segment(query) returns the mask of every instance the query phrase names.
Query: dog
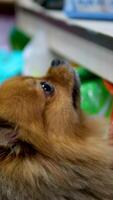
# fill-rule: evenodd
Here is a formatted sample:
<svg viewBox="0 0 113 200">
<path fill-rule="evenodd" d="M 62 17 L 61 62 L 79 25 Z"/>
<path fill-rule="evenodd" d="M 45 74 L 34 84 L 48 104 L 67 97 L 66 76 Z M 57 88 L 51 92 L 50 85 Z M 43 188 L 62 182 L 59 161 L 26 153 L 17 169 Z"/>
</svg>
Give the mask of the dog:
<svg viewBox="0 0 113 200">
<path fill-rule="evenodd" d="M 90 118 L 83 113 L 80 107 L 80 83 L 77 75 L 71 67 L 65 62 L 58 60 L 54 60 L 46 76 L 41 78 L 31 77 L 16 77 L 8 80 L 0 86 L 0 200 L 113 200 L 113 170 L 112 172 L 113 157 L 112 150 L 104 136 L 106 129 L 99 119 Z"/>
</svg>

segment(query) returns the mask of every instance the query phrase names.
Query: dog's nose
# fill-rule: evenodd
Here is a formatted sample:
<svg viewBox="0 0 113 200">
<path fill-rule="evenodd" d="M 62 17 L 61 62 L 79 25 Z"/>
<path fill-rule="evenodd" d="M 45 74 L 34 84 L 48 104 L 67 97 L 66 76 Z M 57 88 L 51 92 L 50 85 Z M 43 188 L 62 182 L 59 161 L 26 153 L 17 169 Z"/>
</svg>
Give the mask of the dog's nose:
<svg viewBox="0 0 113 200">
<path fill-rule="evenodd" d="M 58 59 L 54 59 L 51 63 L 51 67 L 57 67 L 61 65 L 65 65 L 67 63 L 65 61 Z"/>
<path fill-rule="evenodd" d="M 71 67 L 69 63 L 63 60 L 58 59 L 54 59 L 51 63 L 51 68 L 55 68 L 59 67 L 57 68 L 61 67 L 65 68 L 69 73 L 71 73 L 75 74 L 75 72 L 73 68 Z"/>
<path fill-rule="evenodd" d="M 65 73 L 67 70 L 68 75 L 71 74 L 75 80 L 78 80 L 76 81 L 80 83 L 79 76 L 78 75 L 72 66 L 67 62 L 63 60 L 58 59 L 54 59 L 51 63 L 51 71 L 53 67 L 53 71 L 55 68 L 59 70 L 59 74 L 61 75 L 62 74 L 64 75 L 61 77 L 65 77 Z M 66 70 L 61 70 L 64 69 Z"/>
</svg>

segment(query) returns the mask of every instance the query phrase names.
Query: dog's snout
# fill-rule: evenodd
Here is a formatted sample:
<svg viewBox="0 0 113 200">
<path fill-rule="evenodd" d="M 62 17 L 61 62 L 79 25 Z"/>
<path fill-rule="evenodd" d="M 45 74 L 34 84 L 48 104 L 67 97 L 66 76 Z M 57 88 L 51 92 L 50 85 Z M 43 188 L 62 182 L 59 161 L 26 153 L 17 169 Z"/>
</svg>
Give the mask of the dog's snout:
<svg viewBox="0 0 113 200">
<path fill-rule="evenodd" d="M 58 59 L 54 59 L 51 63 L 51 67 L 57 67 L 61 65 L 65 65 L 67 63 L 65 61 Z"/>
<path fill-rule="evenodd" d="M 51 67 L 56 67 L 61 68 L 59 67 L 65 68 L 68 72 L 73 73 L 74 71 L 72 67 L 71 67 L 69 63 L 63 60 L 57 59 L 53 60 L 51 63 Z"/>
</svg>

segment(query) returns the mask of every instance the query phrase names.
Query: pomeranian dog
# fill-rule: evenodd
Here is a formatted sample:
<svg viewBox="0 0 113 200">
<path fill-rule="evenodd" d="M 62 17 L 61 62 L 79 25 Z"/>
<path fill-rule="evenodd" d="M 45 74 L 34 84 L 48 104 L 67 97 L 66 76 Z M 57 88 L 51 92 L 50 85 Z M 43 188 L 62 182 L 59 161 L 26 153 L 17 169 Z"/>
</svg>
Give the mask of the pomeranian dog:
<svg viewBox="0 0 113 200">
<path fill-rule="evenodd" d="M 17 77 L 7 81 L 2 85 L 0 87 L 0 200 L 113 200 L 113 173 L 112 169 L 113 159 L 113 153 L 107 142 L 104 138 L 104 134 L 107 129 L 97 120 L 95 120 L 84 115 L 80 108 L 80 84 L 77 76 L 69 65 L 62 62 L 64 61 L 54 60 L 48 73 L 47 76 L 41 78 L 27 77 Z"/>
</svg>

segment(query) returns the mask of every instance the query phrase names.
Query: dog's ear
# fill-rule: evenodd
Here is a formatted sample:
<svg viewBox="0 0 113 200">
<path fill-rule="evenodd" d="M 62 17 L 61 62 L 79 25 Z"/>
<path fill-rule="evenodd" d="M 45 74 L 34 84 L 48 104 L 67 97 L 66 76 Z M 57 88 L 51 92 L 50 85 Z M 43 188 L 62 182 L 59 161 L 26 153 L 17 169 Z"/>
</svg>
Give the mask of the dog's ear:
<svg viewBox="0 0 113 200">
<path fill-rule="evenodd" d="M 15 124 L 7 120 L 0 118 L 0 147 L 8 147 L 14 144 L 16 140 L 18 132 L 17 127 Z"/>
</svg>

